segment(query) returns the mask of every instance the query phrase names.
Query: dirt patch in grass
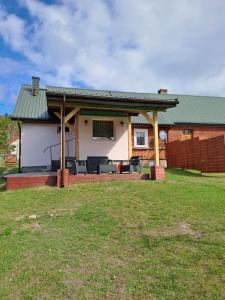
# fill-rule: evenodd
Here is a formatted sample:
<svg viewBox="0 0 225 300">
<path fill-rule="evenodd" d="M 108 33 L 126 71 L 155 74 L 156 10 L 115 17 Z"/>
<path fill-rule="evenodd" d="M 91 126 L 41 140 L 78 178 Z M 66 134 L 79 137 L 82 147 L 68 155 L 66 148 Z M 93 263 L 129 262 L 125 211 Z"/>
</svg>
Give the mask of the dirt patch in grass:
<svg viewBox="0 0 225 300">
<path fill-rule="evenodd" d="M 67 286 L 72 286 L 76 288 L 77 289 L 79 289 L 85 286 L 85 282 L 82 280 L 78 278 L 74 278 L 72 279 L 68 279 L 64 281 L 64 284 Z"/>
<path fill-rule="evenodd" d="M 143 232 L 144 235 L 152 237 L 167 237 L 183 235 L 191 236 L 192 237 L 197 238 L 197 239 L 202 237 L 202 234 L 199 232 L 192 229 L 190 224 L 186 223 L 178 223 L 171 227 L 170 226 L 159 228 L 157 228 L 146 231 Z"/>
<path fill-rule="evenodd" d="M 25 224 L 21 227 L 24 229 L 27 229 L 33 231 L 37 231 L 41 229 L 41 227 L 39 223 L 33 223 L 29 224 Z"/>
</svg>

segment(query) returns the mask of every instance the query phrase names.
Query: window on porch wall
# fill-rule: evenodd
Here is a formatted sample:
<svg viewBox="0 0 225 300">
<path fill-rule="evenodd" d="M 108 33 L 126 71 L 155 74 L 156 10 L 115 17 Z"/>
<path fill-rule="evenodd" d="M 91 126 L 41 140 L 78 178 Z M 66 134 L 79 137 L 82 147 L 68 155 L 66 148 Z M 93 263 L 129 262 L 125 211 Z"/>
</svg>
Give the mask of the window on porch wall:
<svg viewBox="0 0 225 300">
<path fill-rule="evenodd" d="M 113 139 L 114 137 L 113 121 L 107 121 L 97 120 L 93 120 L 93 138 L 104 138 Z"/>
</svg>

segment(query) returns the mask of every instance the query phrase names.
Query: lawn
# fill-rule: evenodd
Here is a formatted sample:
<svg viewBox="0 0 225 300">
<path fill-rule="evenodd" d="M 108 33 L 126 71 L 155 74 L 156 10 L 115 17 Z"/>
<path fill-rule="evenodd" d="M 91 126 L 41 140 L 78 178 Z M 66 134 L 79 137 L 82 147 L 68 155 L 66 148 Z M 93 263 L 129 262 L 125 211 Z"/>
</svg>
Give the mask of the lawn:
<svg viewBox="0 0 225 300">
<path fill-rule="evenodd" d="M 167 170 L 167 181 L 161 183 L 150 181 L 93 183 L 89 184 L 77 184 L 64 189 L 48 187 L 4 192 L 0 191 L 0 299 L 7 299 L 206 299 L 224 299 L 225 295 L 225 176 L 202 176 L 196 172 L 177 170 Z"/>
</svg>

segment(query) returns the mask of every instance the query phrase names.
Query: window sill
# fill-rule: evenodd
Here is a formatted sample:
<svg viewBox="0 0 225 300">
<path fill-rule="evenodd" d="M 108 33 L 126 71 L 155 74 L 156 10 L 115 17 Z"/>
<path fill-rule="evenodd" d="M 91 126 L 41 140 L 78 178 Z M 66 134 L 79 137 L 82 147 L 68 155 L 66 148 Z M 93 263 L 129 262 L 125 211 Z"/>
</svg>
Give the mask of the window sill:
<svg viewBox="0 0 225 300">
<path fill-rule="evenodd" d="M 134 146 L 134 149 L 150 149 L 146 146 Z"/>
<path fill-rule="evenodd" d="M 102 137 L 92 137 L 93 140 L 100 141 L 113 141 L 116 139 L 114 137 L 110 138 Z"/>
</svg>

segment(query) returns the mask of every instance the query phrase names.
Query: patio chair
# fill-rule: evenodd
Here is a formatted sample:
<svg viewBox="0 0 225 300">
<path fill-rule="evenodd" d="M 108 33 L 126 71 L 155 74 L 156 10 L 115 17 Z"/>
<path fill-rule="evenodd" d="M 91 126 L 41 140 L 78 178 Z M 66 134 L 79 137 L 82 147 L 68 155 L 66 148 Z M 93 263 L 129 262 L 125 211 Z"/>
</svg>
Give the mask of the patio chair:
<svg viewBox="0 0 225 300">
<path fill-rule="evenodd" d="M 84 160 L 77 160 L 73 158 L 66 157 L 65 160 L 65 166 L 68 170 L 69 168 L 69 172 L 71 175 L 84 174 L 86 175 L 87 173 L 86 161 Z"/>
<path fill-rule="evenodd" d="M 113 165 L 112 160 L 109 160 L 107 156 L 88 156 L 87 159 L 87 172 L 90 173 L 94 173 L 99 174 L 104 173 L 108 173 L 112 172 L 115 173 L 116 171 L 117 170 L 115 165 Z"/>
<path fill-rule="evenodd" d="M 120 173 L 131 173 L 136 172 L 140 173 L 141 171 L 140 157 L 138 156 L 132 156 L 130 160 L 124 161 L 121 162 L 120 169 Z"/>
</svg>

